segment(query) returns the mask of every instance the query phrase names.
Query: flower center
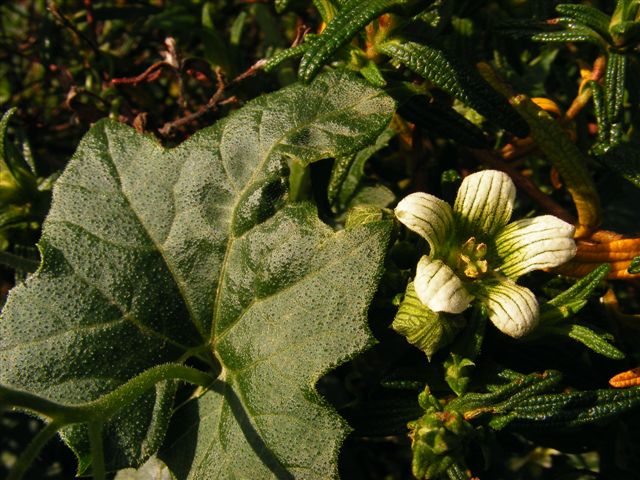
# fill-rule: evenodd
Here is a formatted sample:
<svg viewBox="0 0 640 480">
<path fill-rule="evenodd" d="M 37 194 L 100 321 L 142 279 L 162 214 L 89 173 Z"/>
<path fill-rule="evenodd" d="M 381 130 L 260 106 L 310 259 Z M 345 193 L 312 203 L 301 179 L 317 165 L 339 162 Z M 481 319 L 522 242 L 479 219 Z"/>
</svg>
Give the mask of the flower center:
<svg viewBox="0 0 640 480">
<path fill-rule="evenodd" d="M 487 252 L 487 245 L 481 242 L 477 242 L 475 237 L 470 237 L 463 245 L 457 256 L 456 263 L 457 270 L 462 273 L 467 277 L 471 279 L 475 279 L 486 273 L 488 270 L 488 263 L 485 259 Z"/>
</svg>

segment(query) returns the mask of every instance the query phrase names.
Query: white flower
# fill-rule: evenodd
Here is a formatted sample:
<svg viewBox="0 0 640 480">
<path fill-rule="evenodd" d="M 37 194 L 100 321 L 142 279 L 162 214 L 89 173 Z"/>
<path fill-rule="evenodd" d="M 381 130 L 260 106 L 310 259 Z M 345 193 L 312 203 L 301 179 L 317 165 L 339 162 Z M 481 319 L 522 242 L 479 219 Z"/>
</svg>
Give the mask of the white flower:
<svg viewBox="0 0 640 480">
<path fill-rule="evenodd" d="M 468 175 L 462 182 L 453 208 L 446 202 L 430 194 L 419 192 L 405 197 L 395 209 L 396 216 L 403 224 L 426 239 L 431 251 L 419 260 L 414 281 L 416 294 L 422 303 L 434 312 L 462 313 L 475 299 L 487 307 L 490 320 L 504 333 L 516 338 L 524 336 L 537 325 L 539 314 L 538 303 L 532 291 L 515 283 L 519 277 L 534 270 L 555 267 L 571 259 L 577 253 L 573 235 L 576 228 L 554 216 L 547 215 L 510 222 L 516 192 L 514 184 L 506 174 L 492 169 Z"/>
</svg>

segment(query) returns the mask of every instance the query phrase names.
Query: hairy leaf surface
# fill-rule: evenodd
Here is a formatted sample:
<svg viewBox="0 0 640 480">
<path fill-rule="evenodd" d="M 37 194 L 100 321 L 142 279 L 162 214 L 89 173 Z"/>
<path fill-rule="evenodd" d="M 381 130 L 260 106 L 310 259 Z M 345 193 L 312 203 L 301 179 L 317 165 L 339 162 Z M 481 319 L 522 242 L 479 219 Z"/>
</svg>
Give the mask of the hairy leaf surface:
<svg viewBox="0 0 640 480">
<path fill-rule="evenodd" d="M 295 420 L 316 434 L 308 445 L 323 445 L 312 460 L 318 470 L 330 471 L 336 445 L 345 433 L 337 416 L 324 407 L 313 387 L 320 374 L 363 348 L 369 340 L 364 313 L 375 286 L 389 228 L 382 223 L 334 236 L 307 206 L 290 207 L 273 217 L 286 200 L 288 161 L 308 162 L 352 153 L 375 139 L 389 120 L 394 104 L 388 97 L 350 75 L 338 72 L 321 76 L 308 87 L 294 86 L 251 102 L 224 121 L 203 130 L 175 149 L 165 150 L 152 139 L 111 121 L 100 121 L 86 136 L 54 189 L 54 201 L 39 245 L 44 259 L 38 272 L 10 295 L 0 323 L 0 383 L 70 405 L 96 399 L 150 367 L 167 362 L 179 362 L 195 355 L 213 364 L 215 356 L 222 367 L 223 390 L 210 392 L 200 401 L 211 417 L 225 412 L 228 429 L 214 429 L 201 442 L 226 444 L 226 435 L 256 433 L 267 449 L 281 454 L 285 445 L 299 446 L 310 440 L 303 436 L 291 437 L 273 425 L 258 424 L 254 415 L 266 413 L 256 399 L 279 399 L 270 411 L 292 416 L 302 411 L 298 404 L 304 397 L 312 413 Z M 174 387 L 164 382 L 106 424 L 107 461 L 111 468 L 139 464 L 160 448 L 170 416 Z M 67 440 L 79 455 L 82 470 L 88 462 L 86 430 L 76 427 L 66 430 Z M 263 370 L 286 351 L 296 359 L 296 369 Z M 305 330 L 310 314 L 325 329 L 314 336 Z M 300 389 L 281 396 L 280 380 Z M 349 280 L 350 291 L 336 289 L 334 283 Z M 264 459 L 259 454 L 257 462 L 247 460 L 243 468 L 252 468 Z M 254 451 L 234 452 L 238 461 Z M 247 359 L 266 361 L 245 368 Z M 360 262 L 344 260 L 356 254 L 364 258 Z M 319 309 L 330 296 L 334 301 Z M 244 426 L 234 431 L 233 421 Z"/>
<path fill-rule="evenodd" d="M 179 411 L 171 437 L 179 440 L 168 447 L 163 457 L 180 478 L 330 478 L 338 475 L 335 469 L 338 447 L 347 429 L 340 418 L 322 406 L 322 401 L 313 388 L 316 381 L 328 368 L 366 346 L 369 338 L 364 323 L 366 307 L 373 293 L 390 225 L 386 222 L 374 222 L 336 234 L 318 220 L 314 211 L 305 205 L 287 207 L 235 243 L 229 261 L 234 267 L 225 279 L 226 287 L 221 296 L 221 316 L 214 335 L 217 355 L 224 367 L 223 374 L 209 392 Z"/>
</svg>

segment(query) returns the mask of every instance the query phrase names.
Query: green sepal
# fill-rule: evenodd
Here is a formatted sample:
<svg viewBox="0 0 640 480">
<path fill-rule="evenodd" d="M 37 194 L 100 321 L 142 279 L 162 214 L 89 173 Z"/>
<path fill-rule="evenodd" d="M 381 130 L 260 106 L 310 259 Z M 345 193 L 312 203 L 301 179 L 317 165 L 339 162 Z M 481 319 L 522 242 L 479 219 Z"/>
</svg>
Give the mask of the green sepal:
<svg viewBox="0 0 640 480">
<path fill-rule="evenodd" d="M 357 34 L 363 28 L 375 18 L 395 7 L 407 5 L 414 0 L 350 0 L 328 24 L 323 32 L 305 53 L 301 61 L 298 74 L 303 81 L 310 81 L 337 50 Z"/>
<path fill-rule="evenodd" d="M 451 342 L 464 325 L 464 319 L 460 316 L 434 312 L 424 305 L 417 297 L 413 282 L 410 282 L 407 286 L 404 298 L 391 326 L 397 332 L 406 337 L 407 341 L 422 350 L 430 360 L 433 354 Z"/>
<path fill-rule="evenodd" d="M 636 256 L 631 262 L 629 267 L 627 271 L 631 274 L 639 274 L 640 272 L 640 256 Z"/>
<path fill-rule="evenodd" d="M 390 41 L 376 46 L 377 51 L 390 57 L 461 101 L 500 126 L 520 137 L 527 136 L 529 129 L 524 121 L 509 105 L 506 99 L 493 89 L 478 73 L 444 51 L 434 47 L 411 42 Z"/>
</svg>

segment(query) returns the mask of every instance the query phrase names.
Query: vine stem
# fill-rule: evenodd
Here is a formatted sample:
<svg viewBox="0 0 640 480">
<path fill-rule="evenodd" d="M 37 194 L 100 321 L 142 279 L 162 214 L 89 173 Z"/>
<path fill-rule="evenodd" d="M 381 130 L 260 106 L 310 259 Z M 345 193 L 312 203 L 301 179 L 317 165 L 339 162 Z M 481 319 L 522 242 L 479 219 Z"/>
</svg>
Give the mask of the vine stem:
<svg viewBox="0 0 640 480">
<path fill-rule="evenodd" d="M 130 404 L 158 382 L 166 380 L 181 380 L 204 387 L 208 386 L 215 380 L 210 375 L 190 367 L 176 364 L 164 364 L 146 370 L 111 392 L 95 400 L 83 404 L 71 405 L 57 403 L 27 392 L 0 385 L 0 405 L 8 405 L 33 411 L 58 421 L 63 426 L 75 423 L 81 423 L 94 420 L 101 421 L 111 416 L 124 406 Z"/>
<path fill-rule="evenodd" d="M 20 480 L 28 468 L 48 441 L 57 434 L 58 431 L 62 426 L 60 422 L 52 421 L 45 426 L 35 437 L 30 443 L 24 452 L 20 456 L 8 475 L 7 480 Z"/>
<path fill-rule="evenodd" d="M 104 480 L 106 477 L 106 473 L 104 453 L 103 439 L 102 435 L 103 425 L 101 422 L 90 422 L 88 425 L 90 445 L 92 454 L 92 475 L 94 480 Z"/>
<path fill-rule="evenodd" d="M 45 444 L 62 428 L 70 424 L 88 423 L 90 441 L 93 460 L 94 478 L 100 480 L 106 477 L 102 433 L 103 424 L 122 408 L 131 403 L 159 382 L 169 380 L 181 380 L 204 387 L 211 385 L 215 379 L 206 373 L 193 368 L 177 364 L 163 364 L 146 370 L 111 392 L 95 400 L 86 403 L 74 405 L 63 404 L 42 398 L 31 393 L 0 385 L 0 407 L 11 406 L 31 411 L 50 418 L 51 422 L 39 432 L 16 463 L 7 480 L 19 480 Z"/>
</svg>

